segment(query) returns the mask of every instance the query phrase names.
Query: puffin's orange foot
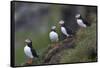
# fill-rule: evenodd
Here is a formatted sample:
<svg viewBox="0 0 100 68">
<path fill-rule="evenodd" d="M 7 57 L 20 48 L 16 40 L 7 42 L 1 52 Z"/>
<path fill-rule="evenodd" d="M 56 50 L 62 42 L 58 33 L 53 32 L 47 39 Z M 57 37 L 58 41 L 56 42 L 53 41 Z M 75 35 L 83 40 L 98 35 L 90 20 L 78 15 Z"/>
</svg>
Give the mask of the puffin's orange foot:
<svg viewBox="0 0 100 68">
<path fill-rule="evenodd" d="M 32 62 L 32 59 L 29 59 L 27 63 L 28 64 L 30 64 L 31 66 Z"/>
</svg>

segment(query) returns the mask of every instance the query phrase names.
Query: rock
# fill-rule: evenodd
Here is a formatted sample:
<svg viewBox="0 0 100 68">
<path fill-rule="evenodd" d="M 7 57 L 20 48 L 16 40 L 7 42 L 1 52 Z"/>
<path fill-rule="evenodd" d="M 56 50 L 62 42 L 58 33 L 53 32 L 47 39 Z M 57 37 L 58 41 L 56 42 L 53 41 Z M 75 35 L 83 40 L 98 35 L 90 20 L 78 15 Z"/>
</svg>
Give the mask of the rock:
<svg viewBox="0 0 100 68">
<path fill-rule="evenodd" d="M 65 49 L 69 49 L 75 47 L 74 44 L 75 41 L 74 38 L 68 38 L 64 40 L 63 39 L 62 43 L 60 42 L 57 47 L 53 47 L 55 48 L 49 46 L 47 51 L 46 52 L 45 56 L 44 57 L 43 63 L 46 64 L 55 64 L 59 63 L 59 60 L 61 56 L 61 52 Z"/>
</svg>

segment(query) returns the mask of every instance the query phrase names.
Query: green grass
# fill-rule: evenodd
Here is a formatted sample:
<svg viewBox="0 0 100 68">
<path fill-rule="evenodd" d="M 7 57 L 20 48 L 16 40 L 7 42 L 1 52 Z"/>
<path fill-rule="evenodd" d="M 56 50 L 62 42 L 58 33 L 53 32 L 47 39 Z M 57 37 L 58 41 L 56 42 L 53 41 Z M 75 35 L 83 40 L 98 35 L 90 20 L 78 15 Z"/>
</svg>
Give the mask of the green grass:
<svg viewBox="0 0 100 68">
<path fill-rule="evenodd" d="M 91 26 L 84 29 L 81 29 L 77 32 L 76 37 L 77 37 L 75 43 L 76 47 L 73 49 L 64 50 L 63 53 L 62 57 L 61 55 L 60 63 L 69 63 L 82 62 L 87 62 L 94 61 L 98 60 L 95 58 L 91 59 L 88 57 L 90 57 L 89 53 L 91 50 L 92 49 L 96 50 L 96 23 L 95 22 L 97 21 L 94 20 Z"/>
</svg>

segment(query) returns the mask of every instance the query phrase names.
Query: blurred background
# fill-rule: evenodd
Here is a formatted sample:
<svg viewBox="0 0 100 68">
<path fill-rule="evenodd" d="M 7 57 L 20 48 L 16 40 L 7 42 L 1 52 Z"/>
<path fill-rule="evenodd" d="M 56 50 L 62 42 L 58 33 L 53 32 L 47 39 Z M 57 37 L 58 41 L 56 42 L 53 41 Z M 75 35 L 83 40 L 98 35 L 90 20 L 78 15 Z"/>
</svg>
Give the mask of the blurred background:
<svg viewBox="0 0 100 68">
<path fill-rule="evenodd" d="M 15 6 L 14 4 L 15 10 L 15 65 L 18 66 L 19 66 L 26 61 L 26 58 L 24 53 L 24 49 L 25 43 L 24 44 L 25 39 L 29 38 L 32 39 L 33 45 L 33 46 L 36 50 L 39 55 L 40 56 L 38 60 L 36 60 L 35 65 L 38 64 L 36 65 L 42 64 L 42 57 L 44 52 L 50 43 L 51 43 L 49 38 L 49 34 L 51 27 L 51 26 L 56 25 L 57 27 L 57 32 L 59 35 L 60 40 L 62 40 L 61 37 L 60 27 L 58 22 L 61 20 L 63 20 L 65 21 L 65 25 L 74 31 L 77 35 L 78 39 L 76 41 L 75 45 L 77 45 L 75 49 L 68 50 L 64 50 L 63 54 L 61 54 L 61 58 L 59 62 L 60 63 L 66 63 L 79 62 L 83 62 L 96 61 L 97 59 L 97 54 L 96 57 L 90 58 L 91 56 L 92 51 L 96 53 L 97 52 L 96 41 L 96 32 L 97 14 L 97 7 L 93 6 L 85 6 L 71 5 L 67 5 L 51 4 L 35 3 L 19 2 L 15 2 Z M 82 16 L 84 18 L 89 22 L 91 23 L 91 27 L 89 27 L 84 30 L 80 32 L 78 32 L 79 28 L 77 24 L 76 25 L 75 15 L 78 13 L 80 13 Z"/>
</svg>

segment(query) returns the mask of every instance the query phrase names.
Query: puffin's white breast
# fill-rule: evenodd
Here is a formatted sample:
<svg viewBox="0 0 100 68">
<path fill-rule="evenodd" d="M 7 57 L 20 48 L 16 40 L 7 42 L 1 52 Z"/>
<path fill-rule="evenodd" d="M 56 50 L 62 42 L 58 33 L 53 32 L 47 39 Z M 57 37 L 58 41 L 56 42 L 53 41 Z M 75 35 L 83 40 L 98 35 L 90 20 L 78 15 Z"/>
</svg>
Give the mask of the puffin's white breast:
<svg viewBox="0 0 100 68">
<path fill-rule="evenodd" d="M 68 37 L 70 35 L 66 32 L 68 31 L 63 27 L 61 27 L 61 32 Z"/>
<path fill-rule="evenodd" d="M 77 22 L 80 27 L 82 27 L 86 28 L 86 25 L 84 23 L 82 19 L 77 19 Z"/>
<path fill-rule="evenodd" d="M 34 58 L 34 56 L 32 54 L 30 47 L 27 46 L 27 44 L 24 48 L 24 52 L 26 56 L 30 58 Z"/>
<path fill-rule="evenodd" d="M 52 31 L 49 33 L 50 40 L 53 42 L 57 42 L 58 40 L 58 34 L 56 32 Z"/>
</svg>

